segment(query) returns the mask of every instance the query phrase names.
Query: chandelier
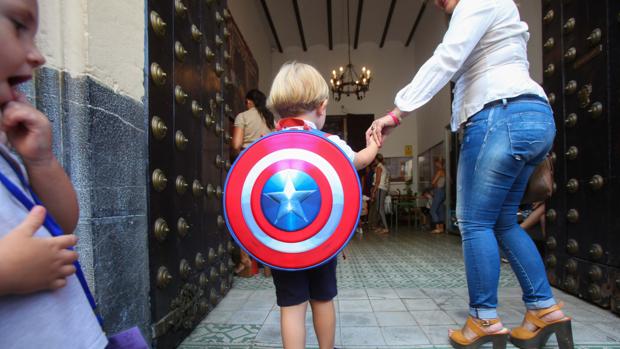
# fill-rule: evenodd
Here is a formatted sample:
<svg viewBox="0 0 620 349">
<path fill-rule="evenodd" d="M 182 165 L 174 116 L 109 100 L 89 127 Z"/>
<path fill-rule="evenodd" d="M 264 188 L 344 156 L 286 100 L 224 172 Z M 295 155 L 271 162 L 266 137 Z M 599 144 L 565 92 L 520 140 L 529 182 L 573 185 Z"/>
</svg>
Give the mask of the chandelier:
<svg viewBox="0 0 620 349">
<path fill-rule="evenodd" d="M 371 79 L 371 74 L 370 69 L 362 67 L 361 75 L 357 73 L 351 61 L 350 26 L 350 22 L 349 18 L 350 14 L 349 7 L 349 0 L 347 0 L 347 11 L 348 55 L 348 64 L 341 66 L 336 70 L 332 70 L 332 75 L 330 80 L 333 97 L 335 101 L 340 101 L 343 94 L 348 96 L 354 93 L 358 100 L 365 98 L 365 93 L 369 90 L 369 86 Z"/>
</svg>

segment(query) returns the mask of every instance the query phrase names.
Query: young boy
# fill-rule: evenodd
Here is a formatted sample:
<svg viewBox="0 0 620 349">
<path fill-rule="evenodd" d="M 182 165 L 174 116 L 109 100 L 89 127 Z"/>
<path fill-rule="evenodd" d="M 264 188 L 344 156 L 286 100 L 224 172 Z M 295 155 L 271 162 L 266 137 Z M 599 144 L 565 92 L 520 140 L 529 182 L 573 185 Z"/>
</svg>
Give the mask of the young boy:
<svg viewBox="0 0 620 349">
<path fill-rule="evenodd" d="M 334 348 L 335 332 L 335 313 L 333 298 L 337 295 L 336 276 L 336 257 L 317 268 L 301 271 L 287 271 L 273 270 L 272 274 L 276 289 L 277 303 L 281 308 L 281 331 L 284 348 L 290 349 L 305 348 L 305 317 L 308 301 L 312 308 L 314 329 L 321 349 L 330 349 Z M 311 66 L 294 61 L 283 65 L 273 81 L 267 105 L 277 111 L 281 118 L 277 126 L 277 130 L 294 129 L 320 129 L 324 126 L 329 93 L 329 86 L 317 70 Z M 327 137 L 339 146 L 358 170 L 371 163 L 378 151 L 377 142 L 372 139 L 367 139 L 367 147 L 356 154 L 339 136 L 332 135 Z"/>
<path fill-rule="evenodd" d="M 0 348 L 106 348 L 107 341 L 76 277 L 73 263 L 77 258 L 77 253 L 66 249 L 76 244 L 77 240 L 72 234 L 53 238 L 43 224 L 47 212 L 42 206 L 36 206 L 29 212 L 9 189 L 11 185 L 33 202 L 28 186 L 33 190 L 55 219 L 64 232 L 71 233 L 77 224 L 78 210 L 76 195 L 69 179 L 53 154 L 51 148 L 51 126 L 46 117 L 27 102 L 25 98 L 16 90 L 16 85 L 32 78 L 33 70 L 44 63 L 44 59 L 33 42 L 38 26 L 38 10 L 36 0 L 0 0 L 0 39 L 3 45 L 0 51 L 0 175 L 3 180 L 0 184 Z M 21 161 L 10 154 L 9 147 L 20 155 Z"/>
</svg>

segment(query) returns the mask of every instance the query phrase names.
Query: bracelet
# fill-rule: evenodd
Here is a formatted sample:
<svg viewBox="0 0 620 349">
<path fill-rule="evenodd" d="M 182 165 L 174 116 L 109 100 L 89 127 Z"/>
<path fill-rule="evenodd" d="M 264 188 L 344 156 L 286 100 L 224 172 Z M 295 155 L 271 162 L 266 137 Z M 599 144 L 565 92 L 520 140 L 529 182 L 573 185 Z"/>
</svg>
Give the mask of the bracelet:
<svg viewBox="0 0 620 349">
<path fill-rule="evenodd" d="M 390 115 L 396 126 L 399 126 L 400 124 L 400 119 L 391 111 L 387 114 Z"/>
</svg>

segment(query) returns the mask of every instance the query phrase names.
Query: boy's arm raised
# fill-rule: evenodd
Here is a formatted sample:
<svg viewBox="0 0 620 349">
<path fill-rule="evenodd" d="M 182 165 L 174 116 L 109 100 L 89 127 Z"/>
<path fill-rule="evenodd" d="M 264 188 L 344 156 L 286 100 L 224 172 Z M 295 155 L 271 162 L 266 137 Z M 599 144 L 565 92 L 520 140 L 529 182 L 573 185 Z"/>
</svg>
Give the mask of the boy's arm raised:
<svg viewBox="0 0 620 349">
<path fill-rule="evenodd" d="M 370 163 L 371 164 L 379 150 L 378 144 L 374 136 L 369 136 L 371 137 L 367 137 L 367 147 L 356 153 L 354 160 L 354 165 L 357 170 L 367 167 Z"/>
<path fill-rule="evenodd" d="M 31 185 L 33 189 L 61 227 L 65 233 L 72 233 L 76 226 L 79 212 L 76 194 L 68 177 L 53 154 L 51 148 L 51 127 L 48 119 L 40 112 L 27 102 L 21 95 L 18 101 L 9 102 L 4 109 L 0 126 L 7 135 L 9 141 L 22 158 L 26 167 Z"/>
</svg>

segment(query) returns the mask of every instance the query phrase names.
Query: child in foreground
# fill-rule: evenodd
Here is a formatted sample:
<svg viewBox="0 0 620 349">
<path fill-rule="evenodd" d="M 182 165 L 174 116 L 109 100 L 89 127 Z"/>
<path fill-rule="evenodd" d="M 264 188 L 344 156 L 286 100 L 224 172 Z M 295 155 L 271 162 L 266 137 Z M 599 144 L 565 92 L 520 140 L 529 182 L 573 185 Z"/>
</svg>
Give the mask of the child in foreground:
<svg viewBox="0 0 620 349">
<path fill-rule="evenodd" d="M 320 349 L 334 349 L 336 320 L 333 299 L 337 294 L 336 271 L 336 256 L 324 264 L 315 268 L 301 271 L 291 271 L 273 270 L 272 274 L 276 291 L 277 303 L 281 310 L 281 328 L 283 347 L 289 349 L 305 348 L 305 339 L 306 335 L 305 320 L 306 309 L 309 301 L 312 310 L 314 326 Z M 295 129 L 304 130 L 321 129 L 325 122 L 329 91 L 327 83 L 316 69 L 309 65 L 296 62 L 290 62 L 284 64 L 274 79 L 267 104 L 282 117 L 275 128 L 279 130 Z M 356 153 L 341 139 L 335 135 L 329 135 L 327 138 L 334 142 L 352 162 L 357 170 L 363 168 L 372 162 L 378 151 L 378 144 L 373 138 L 367 138 L 367 147 Z"/>
<path fill-rule="evenodd" d="M 76 194 L 69 179 L 52 152 L 51 143 L 51 126 L 47 117 L 33 107 L 17 89 L 17 85 L 32 78 L 34 69 L 46 62 L 33 41 L 38 28 L 38 8 L 36 0 L 0 0 L 0 39 L 3 45 L 0 54 L 0 348 L 73 348 L 104 349 L 108 342 L 75 275 L 76 270 L 73 264 L 78 254 L 67 249 L 78 242 L 72 233 L 78 221 L 78 208 Z M 54 227 L 68 234 L 52 238 L 48 227 L 52 224 L 45 220 L 47 214 L 53 216 L 59 224 Z M 35 202 L 35 194 L 49 210 L 37 205 L 30 210 L 16 197 Z M 19 158 L 12 155 L 11 150 L 18 154 Z"/>
</svg>

